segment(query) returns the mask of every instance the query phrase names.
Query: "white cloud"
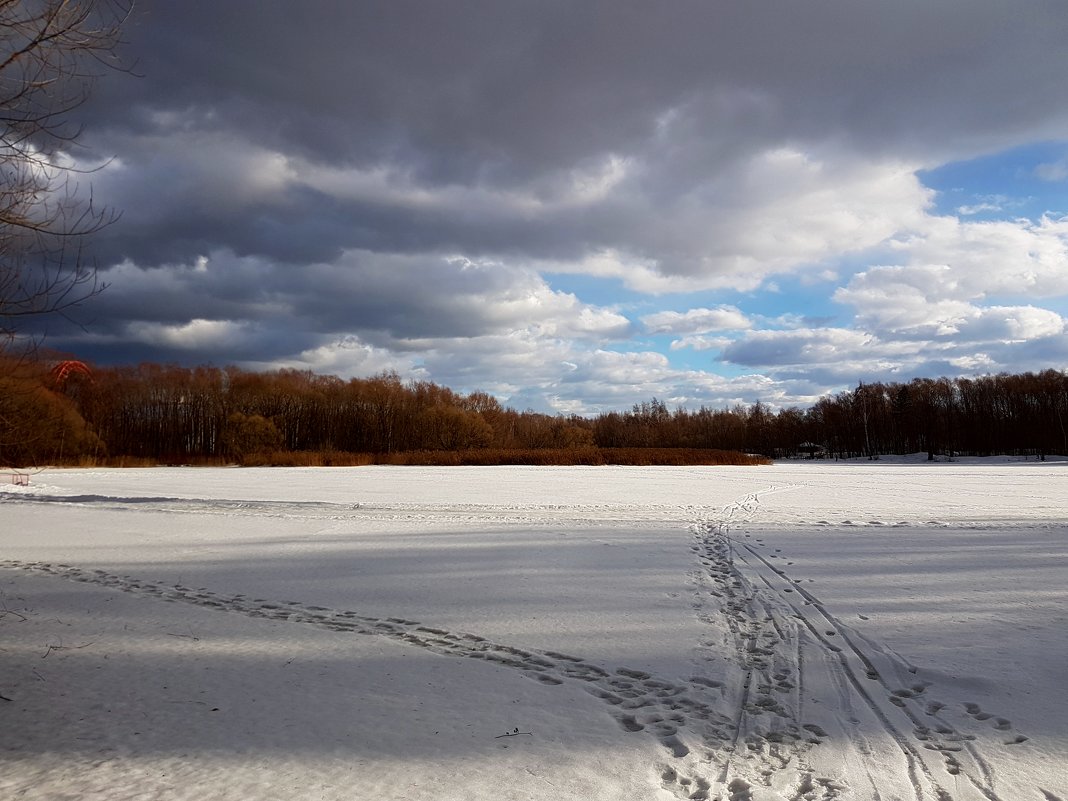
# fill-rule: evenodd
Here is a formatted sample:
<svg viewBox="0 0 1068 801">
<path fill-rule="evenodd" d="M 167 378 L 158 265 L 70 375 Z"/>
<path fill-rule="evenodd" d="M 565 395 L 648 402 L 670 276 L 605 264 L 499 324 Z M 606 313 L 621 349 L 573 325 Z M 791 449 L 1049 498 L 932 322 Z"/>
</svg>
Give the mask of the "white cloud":
<svg viewBox="0 0 1068 801">
<path fill-rule="evenodd" d="M 733 340 L 726 337 L 711 337 L 700 335 L 688 336 L 672 341 L 670 348 L 673 351 L 687 349 L 691 349 L 697 351 L 720 350 L 728 346 Z"/>
<path fill-rule="evenodd" d="M 853 277 L 847 286 L 836 291 L 833 298 L 838 302 L 851 305 L 857 310 L 856 321 L 863 328 L 882 333 L 900 334 L 918 331 L 927 334 L 932 334 L 968 315 L 974 308 L 970 301 L 974 295 L 962 289 L 955 271 L 947 265 L 876 266 Z"/>
<path fill-rule="evenodd" d="M 130 323 L 127 327 L 128 336 L 135 342 L 185 350 L 195 350 L 233 345 L 235 341 L 246 337 L 248 333 L 246 326 L 241 323 L 227 320 L 207 320 L 198 318 L 183 324 L 173 325 L 140 321 Z"/>
<path fill-rule="evenodd" d="M 1065 330 L 1065 319 L 1053 311 L 1032 306 L 993 306 L 973 310 L 972 314 L 957 325 L 954 333 L 958 335 L 961 342 L 1019 342 L 1056 336 L 1063 334 Z"/>
<path fill-rule="evenodd" d="M 1056 344 L 1065 339 L 1066 321 L 1057 311 L 1032 305 L 1007 305 L 987 302 L 988 295 L 1000 290 L 1037 285 L 1038 269 L 1025 279 L 1017 269 L 1000 270 L 972 261 L 970 270 L 948 265 L 913 265 L 873 268 L 854 277 L 847 287 L 839 289 L 834 298 L 857 309 L 856 322 L 872 335 L 872 345 L 839 355 L 843 363 L 856 362 L 867 352 L 877 361 L 882 354 L 888 357 L 887 365 L 905 378 L 918 375 L 1037 370 L 1053 367 L 1068 367 Z M 966 247 L 972 247 L 979 232 L 992 232 L 996 246 L 1012 240 L 1003 225 L 970 230 Z M 1014 232 L 1023 239 L 1049 234 L 1048 226 L 1033 227 L 1022 222 Z M 1056 286 L 1057 277 L 1043 272 L 1046 291 Z M 748 354 L 751 362 L 759 364 L 759 354 Z M 823 362 L 826 370 L 834 369 L 831 363 Z M 811 367 L 820 369 L 814 359 Z"/>
<path fill-rule="evenodd" d="M 601 202 L 563 224 L 576 227 L 588 241 L 583 252 L 567 258 L 530 261 L 542 271 L 619 278 L 629 289 L 653 295 L 714 289 L 757 290 L 775 274 L 811 271 L 815 281 L 833 280 L 836 274 L 820 261 L 881 246 L 892 237 L 921 227 L 933 196 L 915 177 L 916 164 L 870 162 L 828 151 L 775 148 L 758 152 L 699 175 L 687 175 L 683 185 L 665 185 L 681 168 L 670 159 L 680 148 L 667 147 L 664 155 L 653 150 L 642 158 L 632 157 L 626 173 Z M 566 211 L 547 205 L 538 211 L 542 220 L 552 220 Z"/>
<path fill-rule="evenodd" d="M 791 148 L 779 148 L 761 152 L 706 176 L 659 207 L 641 209 L 642 222 L 632 239 L 632 249 L 650 260 L 657 272 L 668 278 L 685 278 L 691 290 L 727 286 L 742 290 L 753 289 L 772 274 L 794 271 L 822 260 L 875 247 L 903 231 L 911 231 L 921 224 L 933 196 L 916 178 L 915 165 L 871 162 Z M 642 202 L 659 198 L 650 193 Z"/>
<path fill-rule="evenodd" d="M 483 390 L 495 395 L 507 404 L 521 410 L 529 408 L 547 413 L 584 414 L 623 408 L 655 396 L 671 404 L 720 407 L 760 400 L 779 405 L 813 400 L 819 393 L 809 382 L 782 381 L 758 374 L 726 378 L 709 371 L 675 368 L 663 354 L 651 351 L 621 352 L 586 346 L 575 340 L 542 337 L 532 329 L 460 339 L 448 338 L 396 342 L 393 348 L 374 347 L 354 336 L 326 343 L 282 364 L 347 376 L 363 376 L 394 369 L 405 379 L 434 380 L 459 391 Z"/>
<path fill-rule="evenodd" d="M 1068 180 L 1068 157 L 1058 161 L 1040 164 L 1035 168 L 1034 172 L 1035 176 L 1044 181 L 1053 182 L 1060 182 Z"/>
<path fill-rule="evenodd" d="M 958 206 L 956 212 L 963 216 L 971 216 L 979 214 L 998 212 L 1002 210 L 1001 206 L 993 203 L 985 202 L 975 204 Z"/>
<path fill-rule="evenodd" d="M 702 308 L 691 309 L 685 312 L 665 311 L 644 316 L 640 320 L 650 334 L 666 333 L 671 334 L 689 334 L 728 330 L 742 330 L 752 327 L 752 323 L 737 307 L 724 305 L 714 309 Z"/>
<path fill-rule="evenodd" d="M 584 275 L 598 278 L 619 279 L 627 288 L 640 293 L 654 295 L 689 292 L 701 289 L 714 289 L 736 287 L 744 289 L 756 289 L 761 283 L 762 275 L 756 273 L 749 276 L 713 276 L 699 277 L 680 275 L 666 275 L 660 272 L 655 261 L 644 257 L 639 257 L 615 248 L 608 248 L 571 259 L 540 259 L 530 261 L 531 266 L 546 274 L 561 274 Z"/>
<path fill-rule="evenodd" d="M 349 377 L 358 376 L 365 377 L 393 370 L 406 379 L 426 378 L 425 373 L 418 368 L 416 359 L 366 344 L 355 335 L 346 335 L 337 340 L 307 349 L 293 357 L 272 362 L 267 365 L 245 364 L 252 369 L 275 369 L 279 367 L 307 369 L 320 373 Z"/>
<path fill-rule="evenodd" d="M 1038 220 L 963 221 L 953 217 L 928 217 L 920 231 L 906 238 L 895 240 L 893 247 L 907 265 L 947 265 L 945 276 L 956 288 L 951 290 L 948 284 L 942 289 L 957 298 L 993 295 L 1027 295 L 1033 297 L 1053 297 L 1068 293 L 1068 217 L 1043 217 Z"/>
<path fill-rule="evenodd" d="M 986 353 L 977 353 L 947 359 L 945 362 L 963 374 L 987 374 L 996 372 L 1004 368 Z"/>
<path fill-rule="evenodd" d="M 885 339 L 903 339 L 911 341 L 954 339 L 959 349 L 979 349 L 988 341 L 1020 342 L 1058 335 L 1064 323 L 1058 313 L 1032 305 L 1007 305 L 996 301 L 1002 298 L 1055 298 L 1068 293 L 1068 218 L 967 222 L 952 217 L 931 217 L 923 230 L 892 245 L 903 264 L 872 267 L 853 276 L 849 283 L 835 292 L 833 300 L 854 307 L 857 325 Z M 1016 369 L 1011 363 L 1003 363 L 1001 369 Z"/>
</svg>

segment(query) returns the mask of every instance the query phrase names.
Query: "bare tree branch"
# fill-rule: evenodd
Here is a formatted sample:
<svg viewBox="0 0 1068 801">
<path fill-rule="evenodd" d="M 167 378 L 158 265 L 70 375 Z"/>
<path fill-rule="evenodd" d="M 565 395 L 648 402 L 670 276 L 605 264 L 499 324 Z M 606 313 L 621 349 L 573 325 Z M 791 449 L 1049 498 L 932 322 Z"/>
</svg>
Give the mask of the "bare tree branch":
<svg viewBox="0 0 1068 801">
<path fill-rule="evenodd" d="M 0 353 L 11 346 L 25 318 L 65 314 L 103 289 L 85 246 L 89 236 L 118 219 L 114 211 L 94 205 L 91 191 L 86 198 L 74 176 L 83 172 L 68 155 L 82 131 L 73 119 L 73 112 L 87 100 L 93 82 L 106 70 L 129 71 L 117 57 L 122 26 L 132 10 L 131 0 L 0 0 Z"/>
</svg>

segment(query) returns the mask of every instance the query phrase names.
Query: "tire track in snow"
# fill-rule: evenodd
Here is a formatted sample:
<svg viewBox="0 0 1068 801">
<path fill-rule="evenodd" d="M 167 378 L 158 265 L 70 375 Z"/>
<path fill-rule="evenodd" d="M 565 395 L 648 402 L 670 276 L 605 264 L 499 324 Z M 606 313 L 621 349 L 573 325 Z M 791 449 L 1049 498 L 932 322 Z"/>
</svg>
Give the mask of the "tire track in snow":
<svg viewBox="0 0 1068 801">
<path fill-rule="evenodd" d="M 698 596 L 720 605 L 734 639 L 736 658 L 746 673 L 738 704 L 738 738 L 745 734 L 751 753 L 736 755 L 716 779 L 728 799 L 746 797 L 738 792 L 739 783 L 753 780 L 768 787 L 785 785 L 787 778 L 780 775 L 790 758 L 776 771 L 760 742 L 776 727 L 759 725 L 759 716 L 771 714 L 789 732 L 798 725 L 815 735 L 810 744 L 822 744 L 828 733 L 820 726 L 802 722 L 803 694 L 800 690 L 785 704 L 767 703 L 757 710 L 749 700 L 754 679 L 781 692 L 783 673 L 769 673 L 769 665 L 787 665 L 787 682 L 803 687 L 808 663 L 823 665 L 828 674 L 822 683 L 835 689 L 823 700 L 830 700 L 836 725 L 858 756 L 874 799 L 886 778 L 872 773 L 863 757 L 879 746 L 869 740 L 873 732 L 878 740 L 888 739 L 902 756 L 908 783 L 917 799 L 1003 801 L 994 789 L 994 773 L 972 736 L 955 729 L 939 713 L 946 705 L 928 700 L 930 683 L 915 680 L 917 670 L 887 648 L 862 637 L 832 615 L 813 593 L 800 586 L 772 556 L 762 553 L 763 541 L 732 538 L 729 528 L 737 520 L 750 518 L 759 508 L 760 497 L 756 492 L 724 508 L 718 518 L 698 520 L 694 525 L 695 551 L 703 571 L 698 577 Z M 800 778 L 792 794 L 779 795 L 792 801 L 839 798 L 844 787 L 830 778 L 815 778 L 804 762 L 806 748 L 795 739 L 790 756 Z M 1010 721 L 983 712 L 977 704 L 966 704 L 967 715 L 977 720 L 993 719 L 1004 731 L 1012 727 Z M 754 660 L 753 631 L 768 644 L 756 651 L 762 659 Z M 862 727 L 858 714 L 875 721 L 875 726 Z M 941 767 L 930 759 L 936 754 L 944 759 Z M 1020 735 L 1005 744 L 1025 741 Z M 782 491 L 791 487 L 775 487 L 769 491 Z M 912 675 L 911 683 L 901 677 Z"/>
</svg>

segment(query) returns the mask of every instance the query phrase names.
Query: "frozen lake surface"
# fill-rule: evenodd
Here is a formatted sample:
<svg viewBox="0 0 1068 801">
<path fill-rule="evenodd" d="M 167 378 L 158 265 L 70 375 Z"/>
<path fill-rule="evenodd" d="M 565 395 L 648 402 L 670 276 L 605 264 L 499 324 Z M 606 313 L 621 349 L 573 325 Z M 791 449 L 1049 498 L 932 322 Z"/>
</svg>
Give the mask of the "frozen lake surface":
<svg viewBox="0 0 1068 801">
<path fill-rule="evenodd" d="M 415 468 L 48 470 L 0 495 L 0 798 L 25 799 L 288 799 L 409 799 L 423 801 L 718 799 L 725 801 L 1068 801 L 1068 462 L 786 463 L 769 467 Z"/>
</svg>

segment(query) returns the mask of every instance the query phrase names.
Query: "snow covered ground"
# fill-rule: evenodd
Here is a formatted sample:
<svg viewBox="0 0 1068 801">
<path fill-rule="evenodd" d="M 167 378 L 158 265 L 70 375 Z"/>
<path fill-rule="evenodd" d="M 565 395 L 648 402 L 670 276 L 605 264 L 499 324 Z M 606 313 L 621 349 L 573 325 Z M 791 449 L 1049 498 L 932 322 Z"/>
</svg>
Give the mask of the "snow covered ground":
<svg viewBox="0 0 1068 801">
<path fill-rule="evenodd" d="M 0 492 L 0 799 L 330 800 L 746 800 L 1068 801 L 1068 463 L 1002 462 L 970 464 L 798 463 L 749 468 L 457 468 L 50 470 Z"/>
</svg>

